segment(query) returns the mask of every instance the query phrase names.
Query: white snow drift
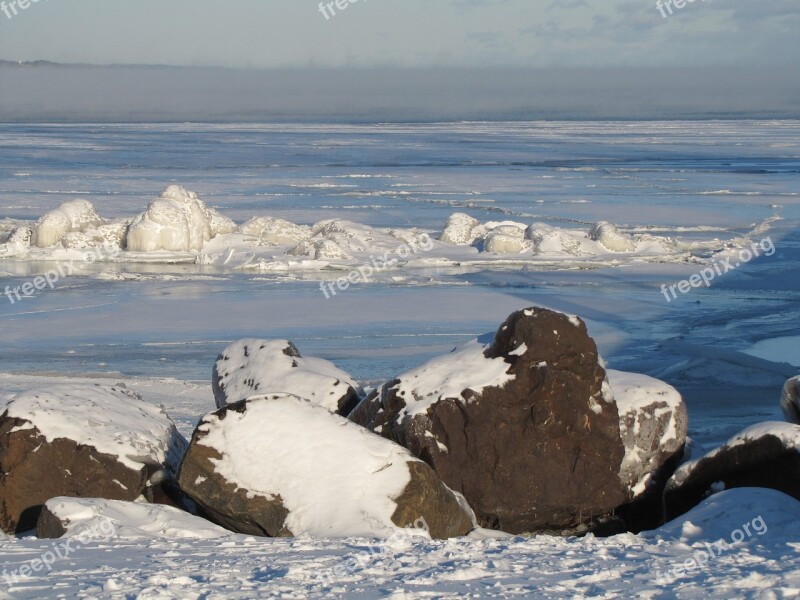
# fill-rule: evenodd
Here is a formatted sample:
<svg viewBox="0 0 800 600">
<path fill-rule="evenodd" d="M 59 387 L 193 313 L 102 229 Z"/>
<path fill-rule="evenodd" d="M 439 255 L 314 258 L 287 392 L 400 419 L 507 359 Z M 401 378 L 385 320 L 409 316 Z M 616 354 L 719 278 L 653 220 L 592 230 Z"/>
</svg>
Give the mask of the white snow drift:
<svg viewBox="0 0 800 600">
<path fill-rule="evenodd" d="M 91 537 L 94 532 L 108 532 L 112 538 L 130 540 L 140 539 L 144 540 L 161 538 L 166 540 L 191 539 L 216 539 L 232 537 L 232 533 L 206 520 L 176 508 L 159 504 L 139 503 L 92 498 L 75 498 L 57 497 L 46 502 L 46 507 L 62 524 L 66 530 L 64 537 Z"/>
</svg>

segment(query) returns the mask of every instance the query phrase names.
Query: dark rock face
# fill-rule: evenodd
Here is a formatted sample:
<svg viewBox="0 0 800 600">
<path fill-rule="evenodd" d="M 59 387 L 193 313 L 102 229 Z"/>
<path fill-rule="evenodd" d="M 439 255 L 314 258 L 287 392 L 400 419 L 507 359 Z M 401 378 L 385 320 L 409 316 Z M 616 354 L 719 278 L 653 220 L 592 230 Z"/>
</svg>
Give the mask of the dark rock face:
<svg viewBox="0 0 800 600">
<path fill-rule="evenodd" d="M 456 396 L 434 398 L 423 412 L 414 406 L 426 392 L 412 386 L 423 377 L 412 371 L 383 386 L 356 407 L 349 419 L 408 448 L 413 454 L 428 463 L 451 489 L 463 493 L 476 514 L 480 525 L 513 533 L 565 530 L 593 523 L 626 502 L 626 490 L 618 474 L 624 453 L 617 407 L 604 396 L 605 371 L 599 362 L 596 346 L 581 320 L 544 309 L 532 308 L 512 314 L 500 328 L 491 344 L 483 348 L 483 360 L 502 359 L 512 380 L 476 391 L 467 385 Z"/>
<path fill-rule="evenodd" d="M 42 509 L 36 525 L 36 534 L 39 539 L 55 539 L 60 538 L 66 534 L 67 530 L 60 518 L 52 513 L 45 504 Z"/>
<path fill-rule="evenodd" d="M 26 428 L 31 424 L 18 419 L 0 417 L 0 528 L 9 533 L 26 531 L 34 528 L 43 504 L 51 498 L 60 496 L 83 497 L 96 497 L 120 500 L 133 500 L 146 493 L 150 478 L 162 469 L 161 465 L 142 466 L 140 470 L 133 470 L 119 462 L 117 457 L 101 453 L 92 447 L 80 445 L 69 439 L 57 439 L 50 442 L 35 428 Z"/>
<path fill-rule="evenodd" d="M 423 518 L 433 538 L 445 538 L 464 535 L 474 528 L 470 510 L 445 486 L 428 465 L 414 458 L 404 449 L 370 434 L 345 419 L 301 398 L 276 395 L 231 404 L 205 417 L 197 427 L 180 469 L 178 479 L 181 490 L 195 502 L 201 515 L 231 531 L 267 537 L 286 537 L 305 532 L 292 531 L 286 524 L 291 510 L 280 493 L 248 490 L 241 482 L 230 482 L 216 467 L 229 449 L 205 442 L 210 428 L 227 426 L 223 423 L 239 414 L 237 424 L 226 429 L 225 440 L 232 436 L 241 441 L 249 435 L 254 445 L 239 443 L 236 452 L 243 453 L 248 463 L 254 463 L 267 474 L 279 461 L 285 478 L 279 484 L 294 488 L 308 486 L 310 496 L 318 495 L 313 486 L 323 486 L 327 504 L 341 500 L 344 491 L 376 487 L 369 479 L 387 468 L 408 469 L 410 480 L 395 500 L 397 507 L 390 521 L 398 527 L 409 527 Z M 295 461 L 297 444 L 305 445 L 312 454 L 317 452 L 313 440 L 330 439 L 337 433 L 340 440 L 343 427 L 346 431 L 346 440 L 339 443 L 334 452 L 322 453 L 317 460 L 340 465 L 349 459 L 359 461 L 376 450 L 375 445 L 379 442 L 378 454 L 391 457 L 388 464 L 367 474 L 347 472 L 333 482 L 306 482 L 308 475 L 299 464 L 307 464 L 308 455 Z M 259 436 L 274 436 L 280 456 L 265 452 L 252 435 L 255 428 Z M 291 418 L 291 426 L 276 427 L 264 409 L 264 405 Z M 313 417 L 316 437 L 310 440 L 303 426 L 303 418 Z M 375 508 L 365 503 L 361 512 L 368 514 Z M 366 436 L 369 447 L 360 445 Z M 295 454 L 287 450 L 295 443 Z M 253 422 L 264 425 L 253 428 Z"/>
<path fill-rule="evenodd" d="M 689 511 L 707 497 L 718 491 L 740 487 L 758 487 L 775 489 L 800 500 L 800 453 L 796 448 L 796 442 L 800 440 L 800 426 L 781 423 L 771 423 L 774 433 L 765 428 L 755 433 L 753 429 L 746 430 L 729 442 L 698 460 L 682 466 L 669 481 L 664 492 L 664 504 L 667 521 L 673 519 Z"/>
<path fill-rule="evenodd" d="M 363 390 L 350 376 L 328 361 L 311 357 L 303 357 L 291 341 L 275 340 L 243 339 L 229 345 L 219 356 L 213 367 L 212 384 L 217 408 L 256 396 L 274 393 L 292 394 L 322 406 L 335 413 L 345 416 L 356 406 L 363 396 Z"/>
</svg>

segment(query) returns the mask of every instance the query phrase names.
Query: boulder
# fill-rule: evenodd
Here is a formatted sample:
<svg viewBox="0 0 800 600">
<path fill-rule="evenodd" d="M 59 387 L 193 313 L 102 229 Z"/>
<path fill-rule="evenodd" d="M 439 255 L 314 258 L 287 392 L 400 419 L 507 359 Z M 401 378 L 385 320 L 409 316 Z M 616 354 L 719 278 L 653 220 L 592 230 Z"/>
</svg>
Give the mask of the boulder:
<svg viewBox="0 0 800 600">
<path fill-rule="evenodd" d="M 46 502 L 37 522 L 36 535 L 42 539 L 69 537 L 81 537 L 96 541 L 106 540 L 110 538 L 140 540 L 161 539 L 171 541 L 179 539 L 216 539 L 230 537 L 230 532 L 206 520 L 173 507 L 153 504 L 91 498 L 55 497 Z"/>
<path fill-rule="evenodd" d="M 672 519 L 687 512 L 708 496 L 726 489 L 745 487 L 758 487 L 775 489 L 800 500 L 800 425 L 781 422 L 765 422 L 748 428 L 736 435 L 723 445 L 700 458 L 682 465 L 668 481 L 664 494 L 664 506 L 667 519 Z"/>
<path fill-rule="evenodd" d="M 620 435 L 620 418 L 594 343 L 581 319 L 544 309 L 533 308 L 513 313 L 493 336 L 475 340 L 382 386 L 356 407 L 350 419 L 387 438 L 396 441 L 433 467 L 448 487 L 464 494 L 482 526 L 512 533 L 578 530 L 587 528 L 609 515 L 629 497 L 619 474 L 625 451 Z"/>
<path fill-rule="evenodd" d="M 624 519 L 628 530 L 636 532 L 657 527 L 662 521 L 662 497 L 667 481 L 682 461 L 687 443 L 688 415 L 686 407 L 680 394 L 671 385 L 644 375 L 607 370 L 608 380 L 619 412 L 621 438 L 626 449 L 619 475 L 628 493 L 628 503 L 615 512 Z"/>
<path fill-rule="evenodd" d="M 231 344 L 219 355 L 212 372 L 212 385 L 217 408 L 255 396 L 273 393 L 294 395 L 308 400 L 329 410 L 346 416 L 360 400 L 363 394 L 362 388 L 346 373 L 327 360 L 301 356 L 294 344 L 286 340 L 243 339 Z"/>
<path fill-rule="evenodd" d="M 47 500 L 59 496 L 92 497 L 125 500 L 132 500 L 142 497 L 154 499 L 162 495 L 161 487 L 173 479 L 186 443 L 164 411 L 147 403 L 130 391 L 114 386 L 62 384 L 19 394 L 10 400 L 0 418 L 0 528 L 10 533 L 25 531 L 35 527 L 42 506 Z"/>
<path fill-rule="evenodd" d="M 781 403 L 781 409 L 788 423 L 800 424 L 800 377 L 796 377 L 790 379 L 786 382 L 782 391 Z"/>
<path fill-rule="evenodd" d="M 196 502 L 201 514 L 232 531 L 253 535 L 273 537 L 307 534 L 322 537 L 387 537 L 418 522 L 424 522 L 433 539 L 465 535 L 474 527 L 473 516 L 464 500 L 446 487 L 426 464 L 412 457 L 408 451 L 321 407 L 299 398 L 284 395 L 259 397 L 229 405 L 203 418 L 196 429 L 180 469 L 179 482 L 181 489 Z"/>
</svg>

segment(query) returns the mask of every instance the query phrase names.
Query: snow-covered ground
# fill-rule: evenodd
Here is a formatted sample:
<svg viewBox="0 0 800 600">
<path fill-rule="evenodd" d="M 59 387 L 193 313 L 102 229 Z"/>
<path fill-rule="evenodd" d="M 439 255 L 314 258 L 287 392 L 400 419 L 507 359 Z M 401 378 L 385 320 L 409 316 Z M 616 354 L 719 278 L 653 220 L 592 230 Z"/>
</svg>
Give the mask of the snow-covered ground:
<svg viewBox="0 0 800 600">
<path fill-rule="evenodd" d="M 0 125 L 0 240 L 70 200 L 91 200 L 99 217 L 113 223 L 137 218 L 168 185 L 181 184 L 244 231 L 223 233 L 189 252 L 161 250 L 88 264 L 14 304 L 0 295 L 0 399 L 52 383 L 120 382 L 168 412 L 184 436 L 216 405 L 210 382 L 214 359 L 231 341 L 242 338 L 289 339 L 305 354 L 330 360 L 367 388 L 414 368 L 468 340 L 494 329 L 510 312 L 535 304 L 584 317 L 610 368 L 653 375 L 675 386 L 688 402 L 690 435 L 709 450 L 755 422 L 782 420 L 779 404 L 783 382 L 800 371 L 797 357 L 800 296 L 800 126 L 796 123 L 565 123 L 351 126 L 90 126 Z M 774 493 L 730 490 L 689 519 L 696 526 L 672 525 L 658 533 L 607 539 L 470 539 L 435 542 L 416 540 L 258 540 L 237 535 L 225 540 L 116 538 L 87 545 L 54 566 L 52 573 L 0 588 L 0 597 L 119 597 L 162 598 L 344 595 L 348 597 L 541 596 L 548 597 L 797 597 L 800 592 L 796 503 Z M 376 253 L 407 243 L 408 233 L 438 235 L 454 212 L 500 226 L 490 244 L 456 245 L 434 240 L 434 250 L 327 297 L 322 289 Z M 777 249 L 669 302 L 660 289 L 692 276 L 726 250 L 769 236 Z M 770 529 L 711 561 L 708 569 L 660 586 L 657 576 L 760 515 Z M 0 290 L 21 286 L 83 251 L 29 248 L 28 252 L 0 258 Z M 321 235 L 371 244 L 331 260 L 287 254 L 328 218 L 347 221 L 345 233 L 329 229 Z M 53 542 L 24 539 L 0 541 L 3 568 L 14 569 L 43 553 Z M 598 221 L 616 225 L 624 240 L 646 235 L 675 241 L 666 253 L 633 252 Z M 560 239 L 597 249 L 604 238 L 610 246 L 596 255 L 535 253 Z M 381 555 L 352 570 L 343 565 L 370 548 Z M 68 242 L 80 244 L 86 231 L 66 231 Z M 337 567 L 345 575 L 316 581 Z"/>
<path fill-rule="evenodd" d="M 155 526 L 149 527 L 151 539 L 142 539 L 142 530 L 129 531 L 117 526 L 115 538 L 77 542 L 65 558 L 53 561 L 50 573 L 41 571 L 15 581 L 11 573 L 67 541 L 0 541 L 5 570 L 0 576 L 13 578 L 0 588 L 0 598 L 70 597 L 91 598 L 244 598 L 265 597 L 430 598 L 537 597 L 550 598 L 617 597 L 664 598 L 795 598 L 800 592 L 800 562 L 797 557 L 800 528 L 800 502 L 773 490 L 743 488 L 719 493 L 683 517 L 655 531 L 637 536 L 628 534 L 605 539 L 536 537 L 531 539 L 477 535 L 472 538 L 432 541 L 402 533 L 385 541 L 361 538 L 326 540 L 303 536 L 292 539 L 259 539 L 238 535 L 220 538 L 189 540 L 174 531 L 191 524 L 190 520 L 161 522 L 162 535 Z M 143 516 L 127 514 L 124 521 L 138 524 Z"/>
</svg>

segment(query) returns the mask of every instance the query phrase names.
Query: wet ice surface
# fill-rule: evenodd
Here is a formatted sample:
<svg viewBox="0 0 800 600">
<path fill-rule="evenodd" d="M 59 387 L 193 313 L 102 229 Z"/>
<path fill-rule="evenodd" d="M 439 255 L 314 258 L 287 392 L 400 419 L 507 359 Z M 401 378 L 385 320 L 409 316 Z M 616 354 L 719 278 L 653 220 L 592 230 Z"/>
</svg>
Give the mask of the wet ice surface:
<svg viewBox="0 0 800 600">
<path fill-rule="evenodd" d="M 293 126 L 0 126 L 0 224 L 34 219 L 68 199 L 88 198 L 105 217 L 134 215 L 171 182 L 183 185 L 239 223 L 261 213 L 304 224 L 335 217 L 382 227 L 415 227 L 438 232 L 451 212 L 466 212 L 481 220 L 543 221 L 562 227 L 583 227 L 603 219 L 635 231 L 695 239 L 738 236 L 774 215 L 782 217 L 763 232 L 775 242 L 776 254 L 749 263 L 668 303 L 660 289 L 695 274 L 702 265 L 683 263 L 577 269 L 566 263 L 557 268 L 425 269 L 391 274 L 371 284 L 360 283 L 326 301 L 319 284 L 338 273 L 254 274 L 194 265 L 125 264 L 92 266 L 15 305 L 0 299 L 0 399 L 31 386 L 74 377 L 121 381 L 167 409 L 187 436 L 200 416 L 214 407 L 209 378 L 216 355 L 232 340 L 243 337 L 290 338 L 304 354 L 329 359 L 369 387 L 497 327 L 511 311 L 535 304 L 583 316 L 611 368 L 646 373 L 669 381 L 688 399 L 691 435 L 710 448 L 757 421 L 781 419 L 778 403 L 787 372 L 798 373 L 796 348 L 800 307 L 800 125 L 794 123 L 495 124 L 357 127 Z M 75 567 L 25 586 L 19 596 L 123 594 L 127 588 L 142 597 L 178 597 L 211 588 L 226 594 L 308 593 L 292 574 L 328 565 L 365 543 L 315 542 L 304 540 L 244 541 L 228 548 L 206 543 L 123 544 L 85 550 Z M 607 548 L 574 550 L 563 542 L 483 542 L 476 560 L 461 540 L 405 552 L 406 570 L 385 571 L 374 587 L 345 586 L 341 591 L 372 597 L 402 589 L 432 592 L 435 582 L 447 581 L 447 593 L 507 596 L 543 590 L 552 595 L 613 593 L 628 576 L 644 591 L 649 563 L 626 558 L 660 550 L 638 539 Z M 685 597 L 744 592 L 754 595 L 775 582 L 768 573 L 784 571 L 797 589 L 796 558 L 784 548 L 774 556 L 756 549 L 741 563 L 732 562 L 708 580 L 696 578 L 681 591 Z M 48 263 L 0 260 L 0 292 L 48 269 Z M 11 542 L 2 552 L 15 561 L 41 553 L 42 542 Z M 533 570 L 541 574 L 536 583 L 514 580 L 513 575 Z M 610 577 L 597 560 L 611 555 Z M 774 561 L 752 573 L 747 562 Z M 575 585 L 563 588 L 563 567 Z"/>
</svg>

